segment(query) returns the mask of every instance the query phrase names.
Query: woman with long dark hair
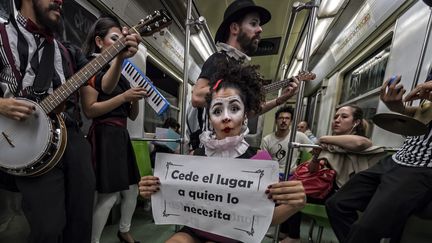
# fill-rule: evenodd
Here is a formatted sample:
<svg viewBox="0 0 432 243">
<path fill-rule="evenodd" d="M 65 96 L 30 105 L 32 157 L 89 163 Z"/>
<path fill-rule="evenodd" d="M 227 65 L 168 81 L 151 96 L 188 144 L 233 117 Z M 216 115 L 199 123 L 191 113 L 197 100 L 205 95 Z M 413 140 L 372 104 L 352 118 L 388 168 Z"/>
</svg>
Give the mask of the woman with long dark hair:
<svg viewBox="0 0 432 243">
<path fill-rule="evenodd" d="M 92 145 L 93 164 L 96 176 L 97 201 L 95 207 L 93 217 L 92 243 L 98 243 L 110 211 L 117 200 L 121 196 L 121 216 L 119 226 L 118 237 L 121 242 L 136 242 L 129 232 L 132 218 L 136 206 L 138 191 L 137 183 L 140 177 L 134 153 L 127 128 L 127 117 L 133 120 L 138 116 L 139 106 L 138 101 L 147 95 L 146 90 L 142 88 L 131 88 L 129 83 L 121 74 L 121 67 L 124 59 L 134 55 L 137 50 L 123 52 L 111 61 L 110 65 L 92 78 L 87 86 L 82 88 L 82 100 L 83 110 L 86 116 L 94 120 L 89 130 L 88 138 Z M 105 16 L 98 19 L 92 27 L 83 48 L 84 52 L 90 59 L 98 55 L 123 36 L 122 29 L 117 19 L 109 16 Z"/>
</svg>

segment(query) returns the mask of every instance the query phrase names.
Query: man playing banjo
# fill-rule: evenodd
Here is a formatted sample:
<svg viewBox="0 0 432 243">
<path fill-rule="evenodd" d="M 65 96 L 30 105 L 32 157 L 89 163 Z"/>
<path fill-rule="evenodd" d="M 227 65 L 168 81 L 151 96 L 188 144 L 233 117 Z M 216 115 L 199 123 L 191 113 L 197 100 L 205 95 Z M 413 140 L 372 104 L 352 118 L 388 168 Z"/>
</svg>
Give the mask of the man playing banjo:
<svg viewBox="0 0 432 243">
<path fill-rule="evenodd" d="M 54 89 L 65 83 L 66 79 L 73 75 L 74 69 L 82 67 L 86 63 L 76 52 L 66 48 L 55 38 L 54 34 L 60 29 L 63 0 L 15 0 L 15 4 L 18 11 L 13 11 L 7 23 L 0 23 L 0 98 L 0 118 L 4 123 L 17 121 L 23 124 L 35 119 L 39 106 L 13 97 L 24 97 L 38 102 L 48 95 L 53 93 Z M 13 168 L 9 165 L 5 166 L 0 158 L 0 177 L 6 176 L 1 170 L 20 176 L 15 176 L 16 185 L 23 195 L 23 209 L 31 228 L 29 242 L 36 243 L 58 243 L 62 242 L 81 243 L 90 242 L 95 181 L 91 166 L 90 147 L 79 128 L 79 116 L 77 112 L 77 98 L 66 102 L 66 112 L 62 112 L 67 137 L 65 142 L 63 155 L 59 154 L 59 161 L 57 165 L 48 166 L 42 173 L 32 173 L 33 164 L 19 168 Z M 0 152 L 3 156 L 7 150 L 18 149 L 17 143 L 19 138 L 13 138 L 13 129 L 5 128 L 0 133 Z M 140 37 L 134 34 L 126 36 L 126 49 L 120 53 L 123 59 L 136 54 Z M 23 149 L 20 153 L 25 157 L 27 151 Z M 47 112 L 49 117 L 53 117 L 52 113 Z M 39 144 L 31 144 L 25 146 L 36 146 Z M 28 136 L 28 144 L 32 137 Z M 33 174 L 29 177 L 26 173 Z"/>
</svg>

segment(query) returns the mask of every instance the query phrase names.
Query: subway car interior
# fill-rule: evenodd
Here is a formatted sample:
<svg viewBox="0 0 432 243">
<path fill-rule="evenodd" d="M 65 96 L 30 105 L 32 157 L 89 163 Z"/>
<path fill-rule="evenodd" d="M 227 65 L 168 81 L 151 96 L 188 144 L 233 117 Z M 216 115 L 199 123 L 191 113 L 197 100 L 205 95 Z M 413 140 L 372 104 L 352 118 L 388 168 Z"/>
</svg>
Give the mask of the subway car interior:
<svg viewBox="0 0 432 243">
<path fill-rule="evenodd" d="M 172 0 L 20 0 L 35 5 L 40 2 L 52 2 L 61 5 L 61 29 L 56 38 L 81 48 L 93 24 L 102 16 L 110 15 L 118 19 L 121 25 L 132 29 L 144 19 L 145 24 L 152 27 L 141 32 L 142 40 L 135 55 L 127 60 L 122 68 L 122 75 L 130 77 L 130 87 L 145 82 L 148 98 L 140 100 L 138 114 L 135 120 L 127 120 L 127 126 L 140 177 L 153 175 L 156 148 L 161 144 L 180 154 L 189 155 L 190 129 L 188 119 L 191 115 L 193 91 L 207 58 L 221 49 L 215 42 L 215 36 L 224 18 L 227 8 L 236 1 L 248 2 L 266 9 L 271 15 L 270 21 L 261 26 L 260 38 L 257 50 L 250 54 L 250 64 L 258 65 L 264 86 L 287 80 L 303 71 L 313 73 L 313 80 L 300 80 L 295 95 L 279 104 L 277 98 L 283 96 L 284 87 L 265 94 L 265 101 L 276 100 L 276 105 L 266 112 L 249 118 L 247 125 L 249 133 L 244 137 L 251 148 L 262 149 L 263 139 L 279 129 L 277 109 L 287 105 L 294 109 L 288 129 L 296 131 L 300 121 L 307 121 L 309 133 L 314 134 L 317 140 L 309 145 L 292 145 L 296 135 L 290 137 L 289 147 L 284 152 L 292 155 L 292 151 L 303 146 L 311 150 L 325 145 L 323 138 L 332 134 L 339 108 L 354 105 L 363 111 L 362 125 L 364 129 L 364 135 L 375 147 L 380 148 L 380 158 L 396 154 L 404 146 L 404 141 L 414 135 L 423 138 L 427 132 L 430 138 L 424 140 L 421 160 L 431 162 L 420 169 L 432 170 L 431 131 L 432 108 L 429 104 L 432 97 L 432 85 L 428 98 L 412 100 L 409 105 L 422 107 L 423 116 L 417 120 L 395 115 L 383 101 L 383 83 L 393 77 L 403 86 L 407 94 L 432 77 L 432 41 L 429 37 L 432 29 L 432 1 L 420 0 L 290 0 Z M 30 177 L 45 176 L 20 174 L 23 170 L 11 170 L 2 163 L 0 155 L 0 176 L 4 177 L 0 182 L 0 243 L 18 243 L 31 242 L 32 231 L 27 217 L 22 208 L 23 194 L 14 183 L 14 177 Z M 301 212 L 300 238 L 287 240 L 285 232 L 280 231 L 281 226 L 270 226 L 261 242 L 342 242 L 333 223 L 329 219 L 325 203 L 314 203 L 308 198 Z M 137 192 L 137 201 L 130 228 L 130 233 L 135 241 L 154 243 L 165 242 L 183 226 L 154 224 L 151 199 L 140 196 Z M 383 236 L 380 242 L 432 242 L 432 183 L 429 178 L 429 203 L 417 210 L 410 212 L 398 233 L 399 239 Z M 128 242 L 119 234 L 118 227 L 121 216 L 120 193 L 109 214 L 98 243 Z M 13 0 L 0 0 L 0 20 L 4 26 L 18 13 Z M 81 130 L 86 135 L 92 126 L 92 119 L 81 112 L 82 121 Z M 4 153 L 11 143 L 5 131 L 1 131 L 0 154 Z M 177 126 L 165 134 L 161 128 L 168 128 L 165 121 L 169 118 L 175 120 Z M 301 163 L 312 158 L 310 153 L 302 151 L 295 163 Z M 155 24 L 152 18 L 158 19 L 161 13 L 167 17 Z M 361 220 L 364 211 L 370 209 L 366 207 L 358 212 Z M 390 206 L 395 198 L 386 198 L 386 203 Z M 5 78 L 0 74 L 0 89 Z M 4 32 L 0 31 L 2 35 L 2 47 L 5 42 Z"/>
</svg>

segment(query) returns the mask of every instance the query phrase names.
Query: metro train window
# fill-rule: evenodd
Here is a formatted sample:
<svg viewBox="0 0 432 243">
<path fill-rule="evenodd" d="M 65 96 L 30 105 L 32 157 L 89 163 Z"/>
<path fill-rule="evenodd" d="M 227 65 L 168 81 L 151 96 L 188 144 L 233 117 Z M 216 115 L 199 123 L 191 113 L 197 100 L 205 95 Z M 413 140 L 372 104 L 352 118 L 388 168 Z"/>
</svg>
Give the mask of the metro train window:
<svg viewBox="0 0 432 243">
<path fill-rule="evenodd" d="M 357 66 L 351 70 L 346 73 L 344 77 L 344 81 L 342 87 L 342 93 L 340 103 L 345 103 L 363 94 L 373 90 L 381 86 L 383 81 L 390 51 L 390 43 L 388 43 L 374 53 Z"/>
<path fill-rule="evenodd" d="M 178 82 L 155 66 L 149 61 L 147 61 L 146 68 L 146 75 L 152 80 L 153 84 L 158 90 L 168 101 L 172 107 L 169 107 L 167 111 L 160 116 L 157 115 L 147 102 L 145 102 L 144 122 L 144 126 L 145 132 L 149 133 L 153 133 L 156 131 L 156 127 L 161 127 L 163 124 L 166 118 L 171 117 L 178 120 L 179 111 L 178 106 L 179 88 L 180 86 Z"/>
<path fill-rule="evenodd" d="M 373 128 L 371 119 L 376 114 L 376 110 L 379 102 L 379 87 L 381 87 L 383 81 L 390 52 L 390 41 L 388 43 L 368 57 L 361 63 L 349 71 L 344 76 L 344 81 L 342 85 L 342 90 L 341 99 L 339 105 L 354 104 L 362 108 L 364 113 L 364 117 L 368 124 L 366 135 L 370 137 Z M 372 92 L 367 95 L 363 95 L 368 92 Z"/>
</svg>

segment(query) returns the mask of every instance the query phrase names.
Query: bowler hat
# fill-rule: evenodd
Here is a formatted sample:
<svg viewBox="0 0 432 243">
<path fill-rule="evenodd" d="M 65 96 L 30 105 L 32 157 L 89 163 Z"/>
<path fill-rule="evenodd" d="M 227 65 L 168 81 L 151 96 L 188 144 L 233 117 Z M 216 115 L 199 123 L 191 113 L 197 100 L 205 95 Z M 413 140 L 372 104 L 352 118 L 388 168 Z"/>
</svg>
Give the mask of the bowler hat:
<svg viewBox="0 0 432 243">
<path fill-rule="evenodd" d="M 260 24 L 263 25 L 267 23 L 271 19 L 271 15 L 269 11 L 262 7 L 258 6 L 251 0 L 236 0 L 231 3 L 225 11 L 224 15 L 224 19 L 217 31 L 215 37 L 215 43 L 220 42 L 225 42 L 229 34 L 228 29 L 231 23 L 237 20 L 245 15 L 249 13 L 254 12 L 258 13 L 260 17 Z"/>
</svg>

